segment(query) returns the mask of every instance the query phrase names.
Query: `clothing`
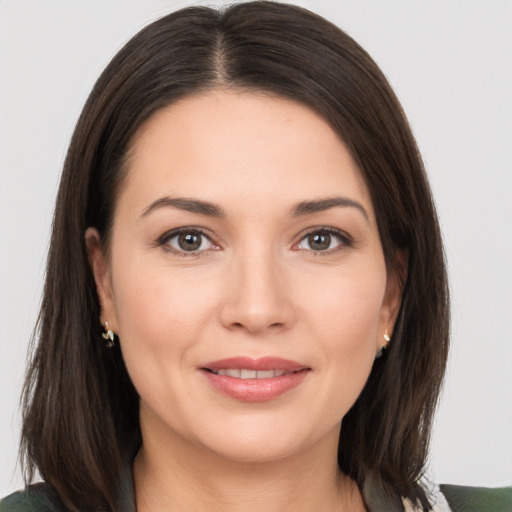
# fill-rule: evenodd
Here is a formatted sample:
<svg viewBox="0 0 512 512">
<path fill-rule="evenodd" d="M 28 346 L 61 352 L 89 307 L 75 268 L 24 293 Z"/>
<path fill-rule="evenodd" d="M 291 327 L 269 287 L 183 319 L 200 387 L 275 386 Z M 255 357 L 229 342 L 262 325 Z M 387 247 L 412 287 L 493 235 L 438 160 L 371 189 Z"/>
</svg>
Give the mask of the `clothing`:
<svg viewBox="0 0 512 512">
<path fill-rule="evenodd" d="M 430 512 L 453 512 L 449 505 L 444 495 L 440 492 L 439 487 L 433 490 L 431 495 L 433 503 L 433 507 Z M 419 509 L 412 504 L 408 499 L 404 499 L 403 502 L 404 512 L 417 512 Z"/>
<path fill-rule="evenodd" d="M 512 512 L 512 486 L 492 489 L 480 487 L 469 487 L 453 485 L 441 485 L 440 490 L 447 499 L 450 504 L 452 512 Z"/>
<path fill-rule="evenodd" d="M 494 489 L 447 485 L 441 485 L 439 489 L 434 490 L 432 494 L 435 502 L 432 512 L 512 512 L 512 487 Z M 38 483 L 25 490 L 14 493 L 0 501 L 0 512 L 66 512 L 66 509 L 48 485 L 44 483 Z M 408 500 L 403 500 L 402 505 L 390 503 L 383 495 L 378 497 L 374 494 L 371 499 L 372 503 L 369 512 L 421 512 Z M 120 511 L 125 512 L 136 512 L 136 508 L 132 481 L 128 478 L 120 490 Z"/>
</svg>

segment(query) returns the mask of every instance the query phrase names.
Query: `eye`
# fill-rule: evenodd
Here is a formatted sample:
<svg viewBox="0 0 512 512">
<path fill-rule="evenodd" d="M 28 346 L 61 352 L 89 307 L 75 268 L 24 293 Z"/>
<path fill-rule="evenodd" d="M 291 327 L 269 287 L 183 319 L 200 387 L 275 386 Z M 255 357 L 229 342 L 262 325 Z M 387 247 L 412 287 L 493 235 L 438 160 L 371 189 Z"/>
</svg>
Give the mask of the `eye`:
<svg viewBox="0 0 512 512">
<path fill-rule="evenodd" d="M 315 251 L 316 252 L 328 252 L 336 249 L 341 246 L 351 246 L 351 241 L 347 236 L 336 230 L 330 229 L 320 229 L 322 230 L 313 231 L 309 233 L 301 239 L 297 246 L 298 249 Z"/>
<path fill-rule="evenodd" d="M 161 239 L 160 243 L 165 246 L 169 247 L 171 251 L 179 253 L 195 253 L 204 251 L 210 249 L 216 248 L 216 247 L 208 236 L 200 231 L 195 229 L 188 229 L 186 230 L 175 231 L 166 235 Z"/>
</svg>

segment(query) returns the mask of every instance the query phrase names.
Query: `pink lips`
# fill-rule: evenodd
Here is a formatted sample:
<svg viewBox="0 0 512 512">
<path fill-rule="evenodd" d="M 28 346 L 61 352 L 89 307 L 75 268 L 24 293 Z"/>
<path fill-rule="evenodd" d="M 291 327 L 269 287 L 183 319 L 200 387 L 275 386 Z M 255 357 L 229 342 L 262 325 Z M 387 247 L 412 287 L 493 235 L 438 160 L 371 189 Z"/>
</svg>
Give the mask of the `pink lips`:
<svg viewBox="0 0 512 512">
<path fill-rule="evenodd" d="M 271 357 L 265 357 L 258 359 L 252 359 L 244 357 L 236 357 L 209 362 L 200 369 L 212 386 L 217 390 L 239 400 L 251 402 L 259 402 L 273 399 L 296 387 L 304 380 L 310 369 L 294 361 Z"/>
</svg>

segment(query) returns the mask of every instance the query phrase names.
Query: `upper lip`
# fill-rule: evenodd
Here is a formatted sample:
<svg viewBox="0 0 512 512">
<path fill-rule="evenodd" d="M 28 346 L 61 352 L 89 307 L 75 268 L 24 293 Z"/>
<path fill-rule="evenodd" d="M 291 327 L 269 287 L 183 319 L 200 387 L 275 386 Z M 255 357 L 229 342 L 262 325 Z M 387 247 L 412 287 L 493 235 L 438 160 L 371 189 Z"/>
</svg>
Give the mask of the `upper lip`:
<svg viewBox="0 0 512 512">
<path fill-rule="evenodd" d="M 213 370 L 232 369 L 244 369 L 260 371 L 271 370 L 283 370 L 291 372 L 297 372 L 305 369 L 309 369 L 307 366 L 291 360 L 269 356 L 255 359 L 247 357 L 234 357 L 222 359 L 210 362 L 202 366 L 203 369 Z"/>
</svg>

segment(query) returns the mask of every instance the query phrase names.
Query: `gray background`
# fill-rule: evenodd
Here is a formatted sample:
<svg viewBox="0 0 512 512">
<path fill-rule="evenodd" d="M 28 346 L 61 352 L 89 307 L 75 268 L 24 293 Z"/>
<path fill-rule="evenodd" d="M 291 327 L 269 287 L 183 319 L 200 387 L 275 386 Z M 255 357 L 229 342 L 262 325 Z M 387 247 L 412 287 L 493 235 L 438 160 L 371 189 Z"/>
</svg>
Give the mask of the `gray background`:
<svg viewBox="0 0 512 512">
<path fill-rule="evenodd" d="M 426 162 L 444 231 L 453 297 L 453 344 L 447 380 L 433 436 L 431 475 L 436 481 L 489 486 L 512 485 L 512 200 L 512 2 L 505 0 L 320 0 L 298 2 L 339 25 L 363 45 L 383 68 L 404 105 Z M 147 22 L 192 2 L 156 0 L 0 0 L 0 489 L 0 497 L 22 485 L 19 470 L 15 470 L 19 424 L 18 402 L 27 346 L 39 304 L 53 206 L 60 170 L 74 123 L 97 76 L 120 46 Z"/>
</svg>

